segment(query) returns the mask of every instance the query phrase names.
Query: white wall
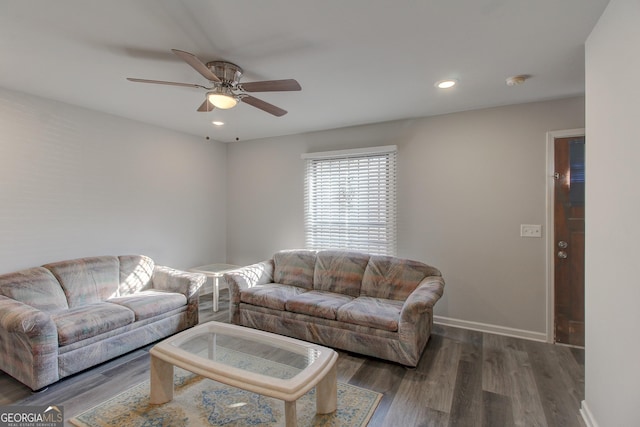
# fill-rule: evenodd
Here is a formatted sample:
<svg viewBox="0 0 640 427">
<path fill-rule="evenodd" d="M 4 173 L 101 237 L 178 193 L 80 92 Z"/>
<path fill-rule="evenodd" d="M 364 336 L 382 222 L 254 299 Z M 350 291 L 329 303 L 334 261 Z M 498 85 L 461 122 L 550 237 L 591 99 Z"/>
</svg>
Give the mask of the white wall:
<svg viewBox="0 0 640 427">
<path fill-rule="evenodd" d="M 587 134 L 586 157 L 586 370 L 584 413 L 593 426 L 640 426 L 640 366 L 640 345 L 638 330 L 640 323 L 640 282 L 638 273 L 640 200 L 639 181 L 640 138 L 638 132 L 638 120 L 640 116 L 640 87 L 637 81 L 640 71 L 640 0 L 612 0 L 586 42 L 586 130 Z"/>
<path fill-rule="evenodd" d="M 136 122 L 0 88 L 0 274 L 55 261 L 85 256 L 142 253 L 153 257 L 157 263 L 183 268 L 214 261 L 224 261 L 226 257 L 226 146 Z"/>
<path fill-rule="evenodd" d="M 520 224 L 544 224 L 546 210 L 546 131 L 584 127 L 584 97 L 488 109 L 291 136 L 230 144 L 228 148 L 228 262 L 246 264 L 268 258 L 278 249 L 304 247 L 303 188 L 304 164 L 300 153 L 393 144 L 398 145 L 399 160 L 398 193 L 399 234 L 398 255 L 430 263 L 441 269 L 447 283 L 444 297 L 436 306 L 435 315 L 447 318 L 517 329 L 541 338 L 546 332 L 546 280 L 544 239 L 519 238 Z"/>
</svg>

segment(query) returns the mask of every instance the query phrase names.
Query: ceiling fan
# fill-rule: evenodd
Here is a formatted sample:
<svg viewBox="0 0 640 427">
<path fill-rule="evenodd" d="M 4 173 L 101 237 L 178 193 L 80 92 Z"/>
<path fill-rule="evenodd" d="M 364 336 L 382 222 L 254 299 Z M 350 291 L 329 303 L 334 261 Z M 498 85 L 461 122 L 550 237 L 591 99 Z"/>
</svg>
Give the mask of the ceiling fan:
<svg viewBox="0 0 640 427">
<path fill-rule="evenodd" d="M 243 73 L 243 69 L 232 63 L 224 61 L 212 61 L 205 64 L 193 54 L 172 48 L 174 53 L 197 71 L 211 83 L 211 87 L 195 84 L 164 81 L 133 78 L 126 79 L 133 82 L 158 84 L 199 88 L 207 90 L 206 99 L 196 111 L 203 112 L 209 112 L 215 108 L 226 109 L 233 108 L 240 101 L 278 117 L 285 115 L 287 111 L 267 102 L 247 94 L 247 92 L 299 91 L 301 87 L 295 79 L 274 80 L 240 83 L 240 79 Z"/>
</svg>

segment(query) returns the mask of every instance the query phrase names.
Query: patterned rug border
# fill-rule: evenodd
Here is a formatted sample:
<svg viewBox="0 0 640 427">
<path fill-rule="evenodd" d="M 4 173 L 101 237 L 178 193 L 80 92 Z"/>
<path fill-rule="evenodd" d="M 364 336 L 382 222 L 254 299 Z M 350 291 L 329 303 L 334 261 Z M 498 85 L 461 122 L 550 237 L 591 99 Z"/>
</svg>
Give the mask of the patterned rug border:
<svg viewBox="0 0 640 427">
<path fill-rule="evenodd" d="M 340 393 L 346 393 L 350 389 L 356 390 L 356 393 L 364 393 L 374 395 L 372 399 L 362 403 L 367 403 L 370 408 L 363 410 L 367 413 L 361 418 L 359 423 L 353 425 L 359 427 L 367 426 L 382 398 L 383 394 L 361 387 L 338 381 L 338 410 L 333 414 L 326 416 L 319 416 L 308 418 L 304 411 L 300 411 L 301 402 L 305 399 L 313 399 L 313 407 L 315 408 L 314 388 L 298 400 L 298 424 L 302 426 L 347 426 L 339 420 L 329 418 L 339 415 L 340 410 Z M 118 426 L 125 425 L 120 423 L 115 424 L 105 421 L 98 423 L 87 423 L 81 418 L 90 419 L 92 413 L 97 412 L 102 407 L 108 408 L 119 400 L 125 398 L 127 394 L 138 393 L 141 400 L 148 399 L 149 380 L 146 380 L 87 410 L 68 420 L 71 424 L 79 427 Z M 175 402 L 179 403 L 181 394 L 186 393 L 189 387 L 197 388 L 199 383 L 206 381 L 216 385 L 221 390 L 234 390 L 239 393 L 254 394 L 201 377 L 176 368 L 176 371 L 183 371 L 182 373 L 176 372 L 175 385 L 176 390 L 173 401 L 162 405 L 149 405 L 161 410 Z M 249 423 L 238 424 L 234 422 L 225 422 L 221 424 L 208 424 L 212 426 L 223 425 L 227 426 L 262 425 L 275 425 L 271 423 L 265 424 L 252 419 Z M 278 402 L 278 406 L 283 406 L 277 412 L 284 408 L 284 403 L 280 400 L 261 396 L 261 398 Z M 166 425 L 163 421 L 160 425 L 174 426 L 175 419 L 169 419 Z M 138 411 L 129 411 L 137 416 L 143 417 L 143 414 Z M 225 396 L 228 392 L 222 392 Z M 337 425 L 334 421 L 340 421 Z M 193 424 L 181 424 L 189 426 Z M 203 425 L 198 422 L 198 426 Z M 282 412 L 282 421 L 284 421 Z M 147 425 L 144 421 L 142 424 Z"/>
</svg>

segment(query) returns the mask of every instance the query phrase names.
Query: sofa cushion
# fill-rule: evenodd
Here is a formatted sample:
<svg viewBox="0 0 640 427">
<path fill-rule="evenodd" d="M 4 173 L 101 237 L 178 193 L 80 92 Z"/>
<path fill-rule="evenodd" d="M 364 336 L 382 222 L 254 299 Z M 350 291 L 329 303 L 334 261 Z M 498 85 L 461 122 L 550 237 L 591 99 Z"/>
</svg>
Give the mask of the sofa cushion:
<svg viewBox="0 0 640 427">
<path fill-rule="evenodd" d="M 117 295 L 119 283 L 119 262 L 117 257 L 111 256 L 93 257 L 64 261 L 43 265 L 47 269 L 51 271 L 60 283 L 66 296 L 70 308 L 88 304 L 98 303 Z"/>
<path fill-rule="evenodd" d="M 153 260 L 147 256 L 137 255 L 128 255 L 126 256 L 119 256 L 119 281 L 118 296 L 126 296 L 146 289 L 150 287 L 155 265 Z"/>
<path fill-rule="evenodd" d="M 274 267 L 273 279 L 275 283 L 301 287 L 307 289 L 313 289 L 314 270 L 316 261 L 316 251 L 310 250 L 289 250 L 277 252 L 273 257 Z"/>
<path fill-rule="evenodd" d="M 0 294 L 7 297 L 26 304 L 43 311 L 51 311 L 64 309 L 68 308 L 67 300 L 63 291 L 59 283 L 49 270 L 41 267 L 36 267 L 29 269 L 7 274 L 0 276 Z"/>
<path fill-rule="evenodd" d="M 430 276 L 440 276 L 440 272 L 436 269 L 420 262 L 392 257 L 384 256 L 371 256 L 363 276 L 363 282 L 361 291 L 361 295 L 364 296 L 404 301 L 425 277 Z"/>
<path fill-rule="evenodd" d="M 390 331 L 397 331 L 400 315 L 404 302 L 392 300 L 367 297 L 358 297 L 338 309 L 337 316 L 338 321 Z"/>
<path fill-rule="evenodd" d="M 300 287 L 296 286 L 283 285 L 278 283 L 270 283 L 241 290 L 240 295 L 240 302 L 284 311 L 286 302 L 287 300 L 300 294 L 308 291 Z"/>
<path fill-rule="evenodd" d="M 108 299 L 107 302 L 117 304 L 125 307 L 131 310 L 135 313 L 135 320 L 137 321 L 153 317 L 187 305 L 187 300 L 184 294 L 177 293 L 159 290 L 148 290 L 142 291 L 135 294 Z"/>
<path fill-rule="evenodd" d="M 290 298 L 286 301 L 286 310 L 292 312 L 318 317 L 335 320 L 338 308 L 354 299 L 350 296 L 334 293 L 314 290 L 297 295 Z"/>
<path fill-rule="evenodd" d="M 327 250 L 318 252 L 316 262 L 314 278 L 314 289 L 323 291 L 343 294 L 355 297 L 359 296 L 364 272 L 370 256 L 363 253 Z"/>
<path fill-rule="evenodd" d="M 57 327 L 59 345 L 62 346 L 70 344 L 108 332 L 134 322 L 134 313 L 129 309 L 116 304 L 104 303 L 98 303 L 80 306 L 52 314 L 52 318 Z"/>
</svg>

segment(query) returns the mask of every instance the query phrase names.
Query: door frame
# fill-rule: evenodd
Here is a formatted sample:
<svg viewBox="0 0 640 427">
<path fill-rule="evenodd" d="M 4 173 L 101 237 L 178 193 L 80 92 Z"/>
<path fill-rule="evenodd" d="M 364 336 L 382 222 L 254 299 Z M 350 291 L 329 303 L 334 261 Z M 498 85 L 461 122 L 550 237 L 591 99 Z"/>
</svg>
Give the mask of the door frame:
<svg viewBox="0 0 640 427">
<path fill-rule="evenodd" d="M 554 212 L 555 204 L 554 200 L 555 182 L 554 174 L 555 172 L 555 139 L 562 138 L 585 136 L 585 128 L 577 128 L 575 129 L 552 131 L 547 132 L 547 156 L 546 177 L 547 181 L 546 194 L 546 271 L 547 275 L 546 298 L 547 302 L 546 311 L 546 328 L 547 342 L 554 343 L 555 312 L 554 308 L 555 300 L 554 294 L 555 284 L 555 264 L 556 260 L 555 241 Z"/>
</svg>

